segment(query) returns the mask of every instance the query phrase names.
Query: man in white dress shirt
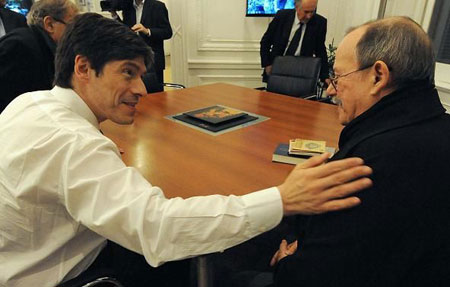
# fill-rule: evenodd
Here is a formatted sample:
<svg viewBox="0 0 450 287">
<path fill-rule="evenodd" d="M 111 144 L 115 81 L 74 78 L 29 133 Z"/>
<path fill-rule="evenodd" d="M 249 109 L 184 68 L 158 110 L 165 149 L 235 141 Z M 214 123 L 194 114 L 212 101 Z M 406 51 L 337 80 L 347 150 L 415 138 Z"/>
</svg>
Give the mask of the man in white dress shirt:
<svg viewBox="0 0 450 287">
<path fill-rule="evenodd" d="M 223 250 L 240 243 L 277 226 L 283 215 L 299 214 L 315 214 L 359 205 L 360 199 L 348 195 L 372 185 L 367 177 L 372 171 L 360 159 L 355 158 L 324 164 L 328 155 L 313 158 L 295 169 L 281 185 L 241 196 L 226 196 L 216 195 L 184 199 L 178 198 L 167 199 L 160 188 L 152 185 L 134 168 L 125 166 L 116 145 L 99 131 L 99 123 L 107 119 L 119 124 L 132 124 L 139 98 L 146 94 L 141 77 L 149 60 L 149 49 L 138 36 L 122 24 L 93 13 L 86 13 L 76 17 L 73 23 L 69 24 L 57 50 L 55 64 L 55 86 L 52 90 L 27 93 L 16 98 L 0 115 L 0 242 L 0 286 L 53 286 L 104 268 L 112 268 L 112 274 L 129 286 L 160 286 L 155 267 L 167 262 Z M 114 265 L 116 261 L 128 262 L 114 257 L 111 245 L 138 256 L 144 264 Z"/>
</svg>

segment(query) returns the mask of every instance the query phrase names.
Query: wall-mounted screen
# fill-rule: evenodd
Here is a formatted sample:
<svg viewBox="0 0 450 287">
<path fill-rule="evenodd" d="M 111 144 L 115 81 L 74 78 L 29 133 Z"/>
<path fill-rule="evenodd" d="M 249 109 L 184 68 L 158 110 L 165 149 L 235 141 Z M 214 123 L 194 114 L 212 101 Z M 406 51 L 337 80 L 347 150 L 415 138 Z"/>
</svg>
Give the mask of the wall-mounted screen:
<svg viewBox="0 0 450 287">
<path fill-rule="evenodd" d="M 6 0 L 6 3 L 5 8 L 9 9 L 16 12 L 24 15 L 25 16 L 26 16 L 30 9 L 32 4 L 32 0 Z"/>
<path fill-rule="evenodd" d="M 278 10 L 283 9 L 290 9 L 295 7 L 294 0 L 246 0 L 247 2 L 246 12 L 246 16 L 274 16 Z"/>
</svg>

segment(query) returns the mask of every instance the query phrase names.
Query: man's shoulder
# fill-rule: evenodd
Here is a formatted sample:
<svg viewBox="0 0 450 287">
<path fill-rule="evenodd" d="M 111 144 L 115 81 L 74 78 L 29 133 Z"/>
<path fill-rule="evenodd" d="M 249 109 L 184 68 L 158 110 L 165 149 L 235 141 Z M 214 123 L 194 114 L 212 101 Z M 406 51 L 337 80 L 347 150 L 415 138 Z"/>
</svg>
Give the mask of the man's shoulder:
<svg viewBox="0 0 450 287">
<path fill-rule="evenodd" d="M 314 22 L 318 24 L 326 23 L 327 21 L 327 19 L 323 16 L 319 14 L 316 13 L 312 19 L 312 22 Z"/>
<path fill-rule="evenodd" d="M 157 0 L 146 0 L 144 6 L 145 7 L 151 8 L 152 10 L 157 9 L 167 9 L 165 3 Z"/>
<path fill-rule="evenodd" d="M 5 15 L 11 19 L 22 21 L 25 21 L 26 23 L 26 17 L 21 14 L 14 11 L 12 11 L 8 9 L 4 8 L 0 8 L 2 15 Z"/>
<path fill-rule="evenodd" d="M 155 5 L 164 6 L 165 6 L 165 3 L 159 0 L 145 0 Z"/>
<path fill-rule="evenodd" d="M 279 18 L 283 18 L 291 16 L 294 14 L 295 14 L 295 9 L 282 9 L 278 10 L 275 16 L 275 17 Z"/>
<path fill-rule="evenodd" d="M 30 41 L 30 38 L 33 42 L 35 37 L 35 36 L 33 31 L 28 27 L 22 27 L 20 28 L 14 29 L 14 30 L 4 36 L 0 39 L 0 44 L 2 44 L 6 42 L 8 43 L 20 41 L 18 42 L 24 42 L 24 44 L 28 43 L 25 41 Z"/>
<path fill-rule="evenodd" d="M 89 130 L 97 131 L 95 127 L 91 124 L 85 118 L 74 112 L 72 107 L 58 99 L 57 97 L 62 95 L 58 94 L 54 95 L 51 90 L 43 90 L 41 91 L 27 92 L 14 99 L 1 115 L 2 120 L 25 119 L 29 122 L 29 126 L 33 127 L 35 123 L 38 123 L 42 126 L 46 126 L 51 128 L 60 130 L 60 134 L 72 134 L 79 133 L 80 135 Z M 20 118 L 16 116 L 20 114 Z"/>
<path fill-rule="evenodd" d="M 0 55 L 10 57 L 17 56 L 13 58 L 17 58 L 25 56 L 29 53 L 35 53 L 35 51 L 39 45 L 34 32 L 28 27 L 18 28 L 8 33 L 0 39 Z M 14 55 L 11 54 L 11 51 L 14 51 Z"/>
<path fill-rule="evenodd" d="M 8 33 L 0 39 L 0 50 L 5 52 L 12 49 L 16 52 L 25 50 L 33 46 L 36 41 L 34 39 L 33 32 L 27 27 L 22 28 L 18 28 Z"/>
</svg>

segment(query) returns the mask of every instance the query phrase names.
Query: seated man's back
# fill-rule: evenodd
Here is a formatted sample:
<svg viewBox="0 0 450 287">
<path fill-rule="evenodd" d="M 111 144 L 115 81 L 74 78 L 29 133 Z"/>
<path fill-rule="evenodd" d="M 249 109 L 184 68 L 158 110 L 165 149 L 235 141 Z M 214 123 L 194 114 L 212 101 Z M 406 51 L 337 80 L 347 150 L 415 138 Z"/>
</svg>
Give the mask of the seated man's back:
<svg viewBox="0 0 450 287">
<path fill-rule="evenodd" d="M 309 218 L 307 223 L 301 226 L 304 232 L 299 239 L 298 250 L 294 255 L 280 257 L 275 277 L 278 286 L 447 286 L 450 281 L 450 192 L 447 177 L 450 173 L 450 115 L 446 114 L 433 83 L 434 73 L 434 57 L 430 39 L 419 25 L 406 17 L 394 17 L 365 24 L 351 31 L 344 39 L 338 49 L 334 67 L 335 73 L 327 92 L 337 98 L 340 123 L 346 126 L 340 134 L 339 151 L 331 160 L 360 156 L 373 170 L 373 187 L 358 193 L 363 203 L 354 209 L 336 212 Z"/>
</svg>

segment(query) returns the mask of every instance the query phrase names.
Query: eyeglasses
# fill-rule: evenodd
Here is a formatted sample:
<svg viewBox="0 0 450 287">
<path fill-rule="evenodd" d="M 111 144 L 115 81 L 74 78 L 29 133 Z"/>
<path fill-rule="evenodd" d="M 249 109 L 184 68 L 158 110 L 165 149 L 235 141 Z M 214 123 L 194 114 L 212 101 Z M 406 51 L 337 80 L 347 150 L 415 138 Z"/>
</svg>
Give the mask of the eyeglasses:
<svg viewBox="0 0 450 287">
<path fill-rule="evenodd" d="M 55 17 L 51 17 L 57 22 L 59 22 L 65 25 L 67 25 L 67 23 L 63 20 Z"/>
<path fill-rule="evenodd" d="M 338 91 L 337 86 L 338 88 L 338 79 L 341 78 L 345 77 L 349 75 L 357 72 L 362 71 L 371 67 L 372 67 L 373 64 L 372 64 L 360 68 L 356 70 L 352 71 L 342 75 L 335 76 L 330 74 L 330 81 L 333 87 L 336 91 Z"/>
</svg>

